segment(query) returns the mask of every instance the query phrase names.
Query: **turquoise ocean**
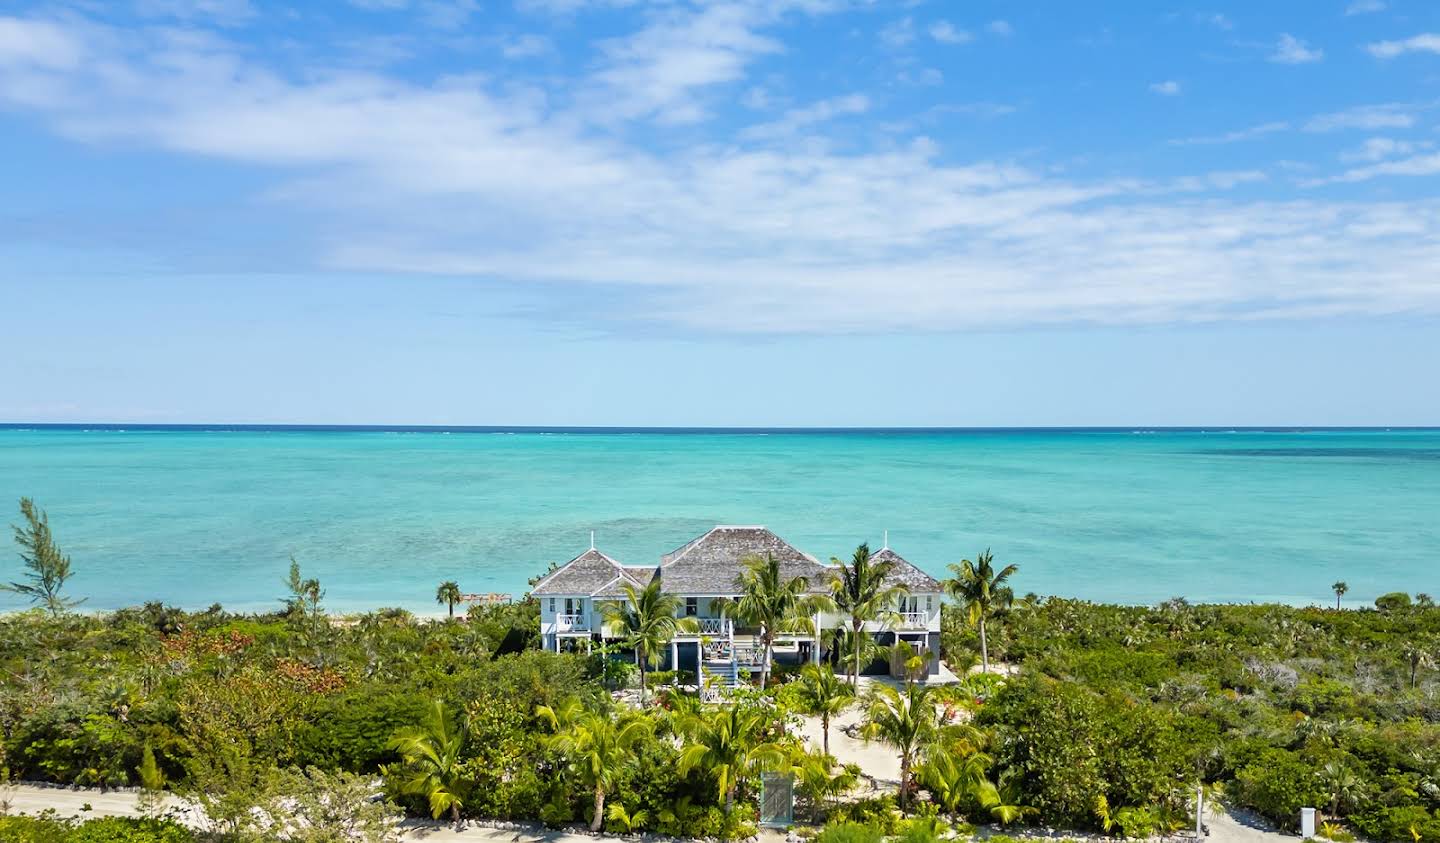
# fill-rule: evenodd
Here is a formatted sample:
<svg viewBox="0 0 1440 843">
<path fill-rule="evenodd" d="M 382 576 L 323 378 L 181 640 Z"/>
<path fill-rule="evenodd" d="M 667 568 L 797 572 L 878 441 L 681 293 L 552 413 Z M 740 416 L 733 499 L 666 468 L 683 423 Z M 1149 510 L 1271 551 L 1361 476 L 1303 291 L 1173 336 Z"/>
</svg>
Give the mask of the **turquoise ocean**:
<svg viewBox="0 0 1440 843">
<path fill-rule="evenodd" d="M 599 547 L 627 564 L 648 564 L 717 523 L 765 525 L 817 557 L 846 556 L 863 540 L 878 548 L 886 529 L 895 550 L 933 574 L 988 547 L 1002 563 L 1019 563 L 1018 591 L 1147 604 L 1181 595 L 1193 601 L 1327 603 L 1336 578 L 1350 583 L 1347 602 L 1358 606 L 1391 589 L 1440 594 L 1440 430 L 950 430 L 732 431 L 10 426 L 0 427 L 0 521 L 18 521 L 17 499 L 29 495 L 48 511 L 58 539 L 74 561 L 73 593 L 98 610 L 156 600 L 196 609 L 217 602 L 236 610 L 278 606 L 290 555 L 323 582 L 332 611 L 398 606 L 433 612 L 436 584 L 454 578 L 466 592 L 524 592 L 529 577 L 588 548 L 592 529 Z M 19 578 L 20 559 L 9 548 L 0 553 L 0 582 Z M 0 611 L 25 605 L 12 595 L 0 593 Z"/>
</svg>

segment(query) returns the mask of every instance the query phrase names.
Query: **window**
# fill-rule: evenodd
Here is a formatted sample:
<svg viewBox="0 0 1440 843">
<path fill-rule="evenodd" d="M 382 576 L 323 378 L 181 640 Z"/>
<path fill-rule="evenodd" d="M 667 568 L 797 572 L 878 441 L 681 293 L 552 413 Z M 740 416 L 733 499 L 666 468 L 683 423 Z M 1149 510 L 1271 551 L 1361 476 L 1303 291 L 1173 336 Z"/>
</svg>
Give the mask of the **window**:
<svg viewBox="0 0 1440 843">
<path fill-rule="evenodd" d="M 698 597 L 686 597 L 684 611 L 686 617 L 695 617 L 698 613 Z"/>
<path fill-rule="evenodd" d="M 556 610 L 556 598 L 550 597 L 548 600 L 548 608 L 549 612 L 553 614 Z"/>
<path fill-rule="evenodd" d="M 933 611 L 933 596 L 927 594 L 926 601 L 926 609 L 927 613 Z"/>
</svg>

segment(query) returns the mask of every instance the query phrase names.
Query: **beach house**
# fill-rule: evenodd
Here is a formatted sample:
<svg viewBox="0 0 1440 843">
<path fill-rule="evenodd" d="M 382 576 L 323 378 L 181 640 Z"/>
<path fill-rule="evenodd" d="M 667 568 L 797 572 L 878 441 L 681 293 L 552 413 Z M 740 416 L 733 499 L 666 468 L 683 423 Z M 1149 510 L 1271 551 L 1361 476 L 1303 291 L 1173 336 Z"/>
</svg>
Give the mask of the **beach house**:
<svg viewBox="0 0 1440 843">
<path fill-rule="evenodd" d="M 663 591 L 680 599 L 678 614 L 694 621 L 673 639 L 663 667 L 730 684 L 738 683 L 742 671 L 757 671 L 761 654 L 755 630 L 738 625 L 721 611 L 727 600 L 737 597 L 745 559 L 774 557 L 784 578 L 804 577 L 812 594 L 829 594 L 839 569 L 795 548 L 765 527 L 720 525 L 660 558 L 658 565 L 627 565 L 592 547 L 540 579 L 531 592 L 539 601 L 544 645 L 547 649 L 588 648 L 609 638 L 604 622 L 605 604 L 626 600 L 625 585 L 641 588 L 658 579 Z M 884 646 L 904 641 L 925 660 L 929 675 L 939 671 L 940 606 L 943 592 L 940 583 L 887 546 L 872 555 L 874 559 L 893 562 L 888 584 L 904 586 L 890 619 L 866 623 L 866 631 Z M 814 618 L 815 633 L 777 635 L 773 657 L 778 663 L 801 664 L 830 658 L 830 642 L 835 630 L 848 626 L 848 617 L 824 611 Z M 901 671 L 897 659 L 879 659 L 864 668 L 866 673 Z"/>
</svg>

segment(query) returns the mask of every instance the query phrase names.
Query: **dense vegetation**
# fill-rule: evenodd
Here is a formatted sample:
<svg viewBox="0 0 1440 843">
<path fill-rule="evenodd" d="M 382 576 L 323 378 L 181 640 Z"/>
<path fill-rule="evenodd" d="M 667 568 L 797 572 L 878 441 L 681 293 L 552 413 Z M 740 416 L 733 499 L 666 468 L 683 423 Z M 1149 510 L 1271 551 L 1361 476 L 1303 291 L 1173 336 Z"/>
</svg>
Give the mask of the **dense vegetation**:
<svg viewBox="0 0 1440 843">
<path fill-rule="evenodd" d="M 1056 598 L 1019 601 L 990 633 L 991 652 L 1020 665 L 1024 674 L 981 708 L 976 722 L 992 730 L 994 762 L 1018 776 L 1022 799 L 1049 822 L 1103 828 L 1124 806 L 1142 809 L 1148 819 L 1177 814 L 1197 783 L 1221 783 L 1231 804 L 1255 810 L 1282 826 L 1295 828 L 1301 806 L 1311 806 L 1367 837 L 1386 840 L 1440 840 L 1440 688 L 1434 662 L 1440 647 L 1440 613 L 1427 598 L 1391 594 L 1376 601 L 1387 609 L 1358 611 L 1272 606 L 1192 606 L 1179 599 L 1154 608 L 1096 605 Z M 950 617 L 945 632 L 946 647 L 958 658 L 971 651 L 976 633 Z"/>
<path fill-rule="evenodd" d="M 605 646 L 586 656 L 541 652 L 536 602 L 473 608 L 465 617 L 425 622 L 393 609 L 335 623 L 323 610 L 324 589 L 292 562 L 283 609 L 271 614 L 188 613 L 157 604 L 100 615 L 76 615 L 63 589 L 70 570 L 41 511 L 30 506 L 17 535 L 27 573 L 13 587 L 41 608 L 0 617 L 0 776 L 87 786 L 140 786 L 151 819 L 86 822 L 0 817 L 0 839 L 185 842 L 197 835 L 159 818 L 168 790 L 197 799 L 225 841 L 392 841 L 398 815 L 535 820 L 626 833 L 644 829 L 677 836 L 737 838 L 753 833 L 762 773 L 793 776 L 800 822 L 824 826 L 825 843 L 932 843 L 947 824 L 1033 822 L 1142 838 L 1188 825 L 1197 788 L 1293 828 L 1302 805 L 1324 811 L 1323 834 L 1340 841 L 1353 831 L 1381 841 L 1440 841 L 1440 685 L 1435 674 L 1440 612 L 1425 595 L 1387 594 L 1366 612 L 1272 606 L 1192 606 L 1179 599 L 1151 609 L 1015 596 L 1008 582 L 1017 569 L 995 566 L 988 552 L 954 567 L 946 588 L 961 610 L 946 612 L 942 635 L 947 660 L 962 675 L 977 659 L 1002 663 L 1005 675 L 972 674 L 956 685 L 855 686 L 844 673 L 877 654 L 860 625 L 893 613 L 884 567 L 861 546 L 834 587 L 833 605 L 852 619 L 830 648 L 836 664 L 782 671 L 718 704 L 672 686 L 627 698 L 613 692 L 638 676 L 653 687 L 673 683 L 675 674 L 643 673 Z M 802 581 L 781 577 L 774 560 L 755 558 L 731 611 L 773 630 L 801 629 L 815 609 Z M 862 771 L 829 755 L 831 721 L 853 707 L 862 711 L 858 735 L 890 748 L 900 763 L 901 786 L 860 792 Z M 677 628 L 675 601 L 652 587 L 633 591 L 609 614 L 627 649 L 658 655 Z M 807 747 L 794 727 L 802 714 L 820 719 L 822 747 Z M 924 658 L 899 644 L 886 660 L 923 673 Z M 459 589 L 445 582 L 435 598 L 451 612 Z"/>
</svg>

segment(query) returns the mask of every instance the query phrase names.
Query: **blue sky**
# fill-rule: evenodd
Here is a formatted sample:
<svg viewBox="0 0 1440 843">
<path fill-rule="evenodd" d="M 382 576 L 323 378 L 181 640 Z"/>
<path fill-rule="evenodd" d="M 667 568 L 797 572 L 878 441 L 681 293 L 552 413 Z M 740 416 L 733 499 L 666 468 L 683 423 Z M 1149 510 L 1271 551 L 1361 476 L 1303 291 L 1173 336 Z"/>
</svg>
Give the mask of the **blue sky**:
<svg viewBox="0 0 1440 843">
<path fill-rule="evenodd" d="M 257 0 L 54 0 L 0 5 L 0 420 L 40 421 L 767 425 L 1440 424 L 1440 130 L 1440 5 L 1416 0 L 1302 0 L 1250 3 L 866 2 L 862 0 L 381 0 L 283 5 Z"/>
</svg>

